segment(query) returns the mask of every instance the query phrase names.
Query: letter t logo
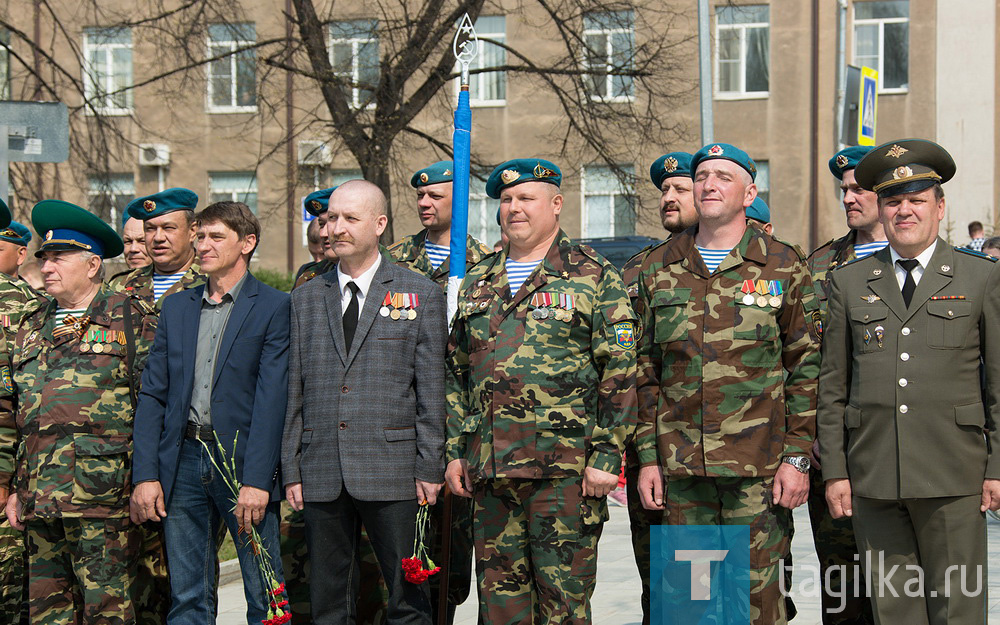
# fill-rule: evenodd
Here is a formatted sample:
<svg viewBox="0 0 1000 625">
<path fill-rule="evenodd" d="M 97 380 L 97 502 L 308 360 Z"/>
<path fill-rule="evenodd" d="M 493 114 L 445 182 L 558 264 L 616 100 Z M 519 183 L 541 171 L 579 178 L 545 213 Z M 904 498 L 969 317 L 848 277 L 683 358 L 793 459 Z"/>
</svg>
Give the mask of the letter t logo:
<svg viewBox="0 0 1000 625">
<path fill-rule="evenodd" d="M 675 550 L 675 560 L 691 562 L 691 600 L 706 601 L 711 598 L 711 562 L 719 562 L 724 560 L 729 550 Z"/>
</svg>

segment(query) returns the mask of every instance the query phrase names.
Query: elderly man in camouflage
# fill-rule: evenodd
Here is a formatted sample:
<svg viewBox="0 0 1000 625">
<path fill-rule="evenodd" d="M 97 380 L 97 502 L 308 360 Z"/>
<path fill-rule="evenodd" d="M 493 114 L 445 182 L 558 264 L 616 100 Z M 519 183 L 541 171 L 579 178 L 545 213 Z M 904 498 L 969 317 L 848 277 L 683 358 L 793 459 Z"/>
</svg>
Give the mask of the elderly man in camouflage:
<svg viewBox="0 0 1000 625">
<path fill-rule="evenodd" d="M 397 263 L 427 277 L 438 284 L 446 291 L 449 273 L 451 216 L 452 210 L 453 161 L 440 161 L 414 173 L 409 183 L 416 189 L 418 216 L 424 228 L 418 233 L 405 237 L 388 248 Z M 434 533 L 433 557 L 436 563 L 444 565 L 447 561 L 448 587 L 447 623 L 453 623 L 456 607 L 468 598 L 471 582 L 473 544 L 472 539 L 472 506 L 468 499 L 454 497 L 446 487 L 442 497 L 432 510 L 432 522 Z M 469 234 L 466 241 L 467 255 L 467 268 L 471 268 L 491 251 Z M 434 622 L 438 623 L 441 576 L 435 576 L 430 579 Z M 443 551 L 445 515 L 445 508 L 450 508 L 450 546 L 447 560 Z"/>
<path fill-rule="evenodd" d="M 13 492 L 6 501 L 6 515 L 14 527 L 27 529 L 30 573 L 29 590 L 31 623 L 129 624 L 135 622 L 131 589 L 138 537 L 129 519 L 129 483 L 132 423 L 130 397 L 153 336 L 155 323 L 148 306 L 137 299 L 102 287 L 103 259 L 120 255 L 124 245 L 113 229 L 84 208 L 55 200 L 46 200 L 33 207 L 33 228 L 45 236 L 38 252 L 47 292 L 54 298 L 24 316 L 10 350 L 18 436 Z M 10 463 L 6 448 L 0 452 L 0 464 Z"/>
<path fill-rule="evenodd" d="M 693 158 L 694 194 L 700 223 L 649 252 L 639 278 L 643 330 L 639 343 L 639 425 L 637 443 L 641 465 L 639 492 L 647 509 L 662 510 L 664 525 L 750 525 L 754 534 L 751 557 L 754 588 L 747 605 L 729 601 L 727 609 L 742 610 L 739 621 L 761 625 L 786 622 L 786 608 L 779 589 L 779 560 L 787 551 L 792 509 L 807 501 L 808 472 L 814 433 L 819 354 L 814 315 L 818 308 L 808 270 L 797 248 L 776 240 L 745 220 L 745 211 L 756 195 L 754 162 L 741 150 L 726 143 L 704 146 Z"/>
<path fill-rule="evenodd" d="M 694 203 L 692 173 L 690 167 L 692 155 L 684 152 L 671 152 L 656 159 L 650 167 L 650 179 L 661 194 L 659 202 L 661 222 L 668 234 L 667 239 L 674 234 L 680 233 L 697 223 L 697 214 Z M 634 554 L 642 585 L 641 603 L 643 614 L 643 625 L 650 625 L 650 599 L 649 588 L 650 566 L 650 526 L 660 524 L 660 513 L 644 509 L 638 493 L 638 477 L 640 466 L 634 437 L 626 442 L 625 464 L 626 490 Z M 639 314 L 638 277 L 643 261 L 654 246 L 650 245 L 631 258 L 622 268 L 623 277 L 633 308 Z"/>
<path fill-rule="evenodd" d="M 517 159 L 498 166 L 487 180 L 487 194 L 500 200 L 500 224 L 511 240 L 508 247 L 475 265 L 465 277 L 449 347 L 447 481 L 454 493 L 474 499 L 474 528 L 481 621 L 493 625 L 551 623 L 580 625 L 591 622 L 590 600 L 596 581 L 596 548 L 603 524 L 608 518 L 606 496 L 617 484 L 624 442 L 633 431 L 635 415 L 635 320 L 621 278 L 612 265 L 588 247 L 572 243 L 559 226 L 561 174 L 555 165 L 542 159 Z"/>
<path fill-rule="evenodd" d="M 830 581 L 822 587 L 823 621 L 825 625 L 862 625 L 874 623 L 871 602 L 862 592 L 854 594 L 857 550 L 853 528 L 849 518 L 835 519 L 831 516 L 825 495 L 825 485 L 821 476 L 822 452 L 814 446 L 814 463 L 810 471 L 810 491 L 808 503 L 812 530 L 822 579 Z M 824 324 L 826 319 L 829 290 L 829 272 L 840 266 L 875 253 L 889 244 L 878 215 L 877 194 L 860 187 L 854 177 L 857 163 L 873 148 L 861 146 L 850 146 L 838 152 L 828 162 L 829 170 L 839 180 L 849 233 L 822 245 L 811 253 L 807 261 L 814 283 Z"/>
</svg>

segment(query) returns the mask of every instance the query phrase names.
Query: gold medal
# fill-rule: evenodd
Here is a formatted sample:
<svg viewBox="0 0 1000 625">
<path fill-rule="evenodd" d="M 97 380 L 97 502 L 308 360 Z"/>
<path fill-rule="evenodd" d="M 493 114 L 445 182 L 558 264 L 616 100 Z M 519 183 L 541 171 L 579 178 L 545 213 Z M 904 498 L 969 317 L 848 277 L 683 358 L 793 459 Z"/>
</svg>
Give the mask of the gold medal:
<svg viewBox="0 0 1000 625">
<path fill-rule="evenodd" d="M 780 296 L 773 296 L 769 299 L 769 303 L 771 307 L 778 308 L 781 304 L 782 301 Z"/>
<path fill-rule="evenodd" d="M 400 310 L 398 309 L 393 309 L 389 314 L 390 317 L 394 320 L 399 320 L 400 318 Z"/>
<path fill-rule="evenodd" d="M 412 320 L 416 319 L 417 315 L 417 313 L 415 309 L 410 309 L 408 315 L 408 319 Z"/>
<path fill-rule="evenodd" d="M 480 289 L 476 289 L 472 294 L 473 299 L 474 298 L 478 298 L 481 294 L 481 290 Z"/>
<path fill-rule="evenodd" d="M 756 298 L 756 303 L 758 306 L 763 308 L 768 306 L 768 298 L 762 295 Z"/>
<path fill-rule="evenodd" d="M 97 353 L 98 354 L 103 353 L 104 349 L 104 348 L 103 344 L 99 343 L 94 343 L 92 347 L 92 349 L 93 353 Z"/>
<path fill-rule="evenodd" d="M 80 351 L 83 353 L 87 353 L 91 351 L 91 347 L 89 343 L 82 343 L 80 347 Z"/>
<path fill-rule="evenodd" d="M 743 296 L 742 300 L 743 304 L 747 306 L 751 306 L 754 304 L 755 300 L 754 296 L 751 294 L 747 294 Z"/>
</svg>

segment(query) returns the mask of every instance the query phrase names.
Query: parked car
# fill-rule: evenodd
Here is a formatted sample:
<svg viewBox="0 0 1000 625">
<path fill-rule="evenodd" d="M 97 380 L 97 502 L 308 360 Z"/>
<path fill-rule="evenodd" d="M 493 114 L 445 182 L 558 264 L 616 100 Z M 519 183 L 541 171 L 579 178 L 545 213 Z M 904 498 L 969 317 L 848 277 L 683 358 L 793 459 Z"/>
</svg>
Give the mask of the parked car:
<svg viewBox="0 0 1000 625">
<path fill-rule="evenodd" d="M 662 240 L 645 236 L 631 235 L 630 236 L 583 238 L 576 241 L 590 246 L 618 268 L 621 269 L 630 258 L 643 249 Z"/>
</svg>

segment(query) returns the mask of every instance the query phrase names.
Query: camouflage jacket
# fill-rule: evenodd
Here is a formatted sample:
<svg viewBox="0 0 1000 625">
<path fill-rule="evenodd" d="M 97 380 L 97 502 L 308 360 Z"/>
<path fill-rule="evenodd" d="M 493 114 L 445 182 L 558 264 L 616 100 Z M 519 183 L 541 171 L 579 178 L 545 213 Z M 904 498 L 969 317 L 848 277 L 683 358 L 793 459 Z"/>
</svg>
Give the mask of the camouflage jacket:
<svg viewBox="0 0 1000 625">
<path fill-rule="evenodd" d="M 154 307 L 158 315 L 162 305 L 163 299 L 168 296 L 181 291 L 199 286 L 206 283 L 207 277 L 201 274 L 197 263 L 193 263 L 178 282 L 169 288 L 159 300 L 154 300 L 153 282 L 152 278 L 154 269 L 152 264 L 148 266 L 117 274 L 108 281 L 108 286 L 115 290 L 134 294 L 149 305 Z"/>
<path fill-rule="evenodd" d="M 336 266 L 336 261 L 325 259 L 318 261 L 312 261 L 301 266 L 297 273 L 295 281 L 293 286 L 293 290 L 301 286 L 310 280 L 318 276 L 328 272 L 334 270 Z"/>
<path fill-rule="evenodd" d="M 425 251 L 424 242 L 426 238 L 427 230 L 425 229 L 418 233 L 405 237 L 388 248 L 391 255 L 395 262 L 427 277 L 446 289 L 449 275 L 450 257 L 443 262 L 438 268 L 434 269 Z M 467 270 L 479 262 L 486 256 L 492 253 L 486 246 L 470 235 L 467 239 L 467 257 L 466 264 Z"/>
<path fill-rule="evenodd" d="M 617 474 L 626 438 L 632 434 L 636 422 L 634 318 L 619 272 L 591 248 L 574 243 L 561 231 L 546 256 L 516 294 L 510 295 L 503 251 L 491 254 L 469 271 L 462 286 L 457 313 L 449 343 L 447 389 L 447 460 L 468 459 L 473 478 L 546 478 L 581 475 L 586 465 Z"/>
<path fill-rule="evenodd" d="M 14 412 L 14 391 L 7 351 L 6 340 L 8 336 L 12 338 L 24 315 L 43 303 L 45 297 L 30 287 L 23 279 L 10 277 L 0 272 L 0 486 L 7 487 L 13 474 L 13 457 L 17 439 Z"/>
<path fill-rule="evenodd" d="M 757 228 L 749 225 L 741 241 L 710 276 L 695 246 L 696 225 L 650 251 L 643 264 L 639 282 L 644 331 L 639 340 L 638 363 L 639 426 L 636 444 L 642 466 L 662 465 L 667 475 L 737 477 L 774 475 L 783 455 L 810 455 L 814 437 L 819 359 L 817 329 L 818 305 L 804 260 L 797 248 L 776 240 Z M 759 281 L 766 297 L 755 291 L 749 304 L 744 289 Z M 771 287 L 781 295 L 769 294 Z"/>
<path fill-rule="evenodd" d="M 825 317 L 828 295 L 829 297 L 829 280 L 828 273 L 834 269 L 856 259 L 854 249 L 858 233 L 854 230 L 850 230 L 847 234 L 839 238 L 827 242 L 812 252 L 807 259 L 808 266 L 812 276 L 816 293 L 820 302 L 821 312 Z"/>
<path fill-rule="evenodd" d="M 56 302 L 51 300 L 25 316 L 12 343 L 10 359 L 17 402 L 18 440 L 14 486 L 23 506 L 25 518 L 85 517 L 90 518 L 127 517 L 130 486 L 133 413 L 130 401 L 124 326 L 125 305 L 132 306 L 136 349 L 133 371 L 137 384 L 155 331 L 155 317 L 150 306 L 138 299 L 104 288 L 96 295 L 83 319 L 90 321 L 77 332 L 59 333 L 55 331 L 68 325 L 55 323 Z"/>
</svg>

